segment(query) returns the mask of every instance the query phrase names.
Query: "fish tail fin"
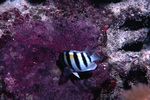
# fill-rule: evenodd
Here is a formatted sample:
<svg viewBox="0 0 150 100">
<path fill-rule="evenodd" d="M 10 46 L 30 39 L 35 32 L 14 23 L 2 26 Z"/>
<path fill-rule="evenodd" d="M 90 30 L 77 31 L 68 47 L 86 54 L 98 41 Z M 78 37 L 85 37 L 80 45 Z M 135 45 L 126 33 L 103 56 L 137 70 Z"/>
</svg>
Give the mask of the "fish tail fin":
<svg viewBox="0 0 150 100">
<path fill-rule="evenodd" d="M 98 56 L 95 52 L 95 49 L 93 53 L 90 57 L 92 61 L 95 61 L 100 60 L 101 62 L 102 58 Z"/>
</svg>

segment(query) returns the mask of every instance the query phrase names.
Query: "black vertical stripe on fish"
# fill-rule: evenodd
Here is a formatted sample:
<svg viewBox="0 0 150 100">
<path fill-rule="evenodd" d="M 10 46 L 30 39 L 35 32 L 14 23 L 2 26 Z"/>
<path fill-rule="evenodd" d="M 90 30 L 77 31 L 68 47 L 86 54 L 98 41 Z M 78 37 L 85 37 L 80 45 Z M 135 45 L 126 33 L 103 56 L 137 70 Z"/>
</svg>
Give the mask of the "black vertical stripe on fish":
<svg viewBox="0 0 150 100">
<path fill-rule="evenodd" d="M 73 66 L 72 66 L 70 58 L 69 51 L 66 51 L 66 55 L 67 61 L 70 67 L 74 70 Z"/>
<path fill-rule="evenodd" d="M 81 70 L 80 63 L 79 65 L 79 60 L 77 55 L 74 51 L 73 53 L 75 61 L 76 64 L 79 69 Z"/>
<path fill-rule="evenodd" d="M 91 60 L 90 56 L 87 56 L 90 62 L 91 62 Z"/>
<path fill-rule="evenodd" d="M 59 58 L 61 62 L 62 60 L 62 64 L 64 65 L 65 68 L 67 65 L 65 61 L 64 52 L 60 54 L 60 58 Z"/>
<path fill-rule="evenodd" d="M 81 53 L 82 58 L 85 65 L 87 68 L 87 62 L 85 56 L 84 57 L 83 53 Z"/>
</svg>

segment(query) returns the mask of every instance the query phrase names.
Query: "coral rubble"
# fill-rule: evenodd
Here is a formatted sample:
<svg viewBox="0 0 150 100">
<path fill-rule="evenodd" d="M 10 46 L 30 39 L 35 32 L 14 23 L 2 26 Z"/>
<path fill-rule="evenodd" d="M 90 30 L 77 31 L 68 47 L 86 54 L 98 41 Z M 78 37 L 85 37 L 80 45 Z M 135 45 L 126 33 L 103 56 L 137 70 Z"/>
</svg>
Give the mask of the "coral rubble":
<svg viewBox="0 0 150 100">
<path fill-rule="evenodd" d="M 138 85 L 134 87 L 130 90 L 126 91 L 123 92 L 122 100 L 149 100 L 150 98 L 150 93 L 149 95 L 150 89 L 148 86 L 147 86 L 143 84 L 138 84 Z"/>
</svg>

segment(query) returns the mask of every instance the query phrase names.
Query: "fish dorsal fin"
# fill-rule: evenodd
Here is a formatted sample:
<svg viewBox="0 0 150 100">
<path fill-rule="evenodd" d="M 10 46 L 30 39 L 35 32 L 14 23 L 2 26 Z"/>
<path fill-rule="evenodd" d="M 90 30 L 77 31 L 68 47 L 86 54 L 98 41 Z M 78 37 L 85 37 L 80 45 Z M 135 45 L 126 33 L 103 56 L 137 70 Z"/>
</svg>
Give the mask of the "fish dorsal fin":
<svg viewBox="0 0 150 100">
<path fill-rule="evenodd" d="M 89 64 L 86 70 L 86 71 L 90 71 L 96 69 L 97 68 L 97 64 L 94 62 L 93 62 Z"/>
<path fill-rule="evenodd" d="M 90 56 L 89 49 L 88 45 L 84 51 L 88 56 Z"/>
<path fill-rule="evenodd" d="M 77 72 L 73 72 L 73 73 L 76 77 L 80 78 L 79 74 Z"/>
<path fill-rule="evenodd" d="M 93 53 L 90 57 L 92 61 L 103 60 L 95 53 L 95 49 Z"/>
</svg>

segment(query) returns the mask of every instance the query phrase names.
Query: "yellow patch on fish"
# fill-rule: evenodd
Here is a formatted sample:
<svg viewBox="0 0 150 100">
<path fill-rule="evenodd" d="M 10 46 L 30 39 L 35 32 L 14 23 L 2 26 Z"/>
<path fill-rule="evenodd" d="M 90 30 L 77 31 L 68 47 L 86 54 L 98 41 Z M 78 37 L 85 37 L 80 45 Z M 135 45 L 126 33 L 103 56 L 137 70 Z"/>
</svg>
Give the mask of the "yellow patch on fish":
<svg viewBox="0 0 150 100">
<path fill-rule="evenodd" d="M 75 57 L 72 55 L 70 55 L 70 59 L 73 59 Z"/>
<path fill-rule="evenodd" d="M 69 53 L 70 59 L 74 59 L 73 53 L 71 52 Z"/>
<path fill-rule="evenodd" d="M 80 58 L 81 58 L 81 54 L 79 53 L 77 53 L 77 57 Z"/>
</svg>

